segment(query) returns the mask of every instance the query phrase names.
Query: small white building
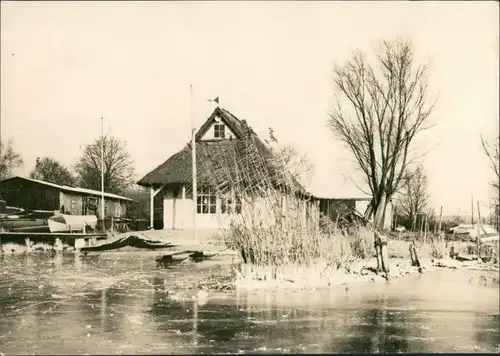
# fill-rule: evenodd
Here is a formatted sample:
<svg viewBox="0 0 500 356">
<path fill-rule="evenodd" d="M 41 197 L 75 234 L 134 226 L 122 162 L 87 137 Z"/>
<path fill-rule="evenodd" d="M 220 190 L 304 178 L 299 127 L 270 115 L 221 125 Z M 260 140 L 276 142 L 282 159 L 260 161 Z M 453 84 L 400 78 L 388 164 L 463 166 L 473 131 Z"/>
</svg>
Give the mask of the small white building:
<svg viewBox="0 0 500 356">
<path fill-rule="evenodd" d="M 244 120 L 240 120 L 228 111 L 217 107 L 195 135 L 196 144 L 197 198 L 195 203 L 192 191 L 192 149 L 190 143 L 140 180 L 138 184 L 151 189 L 151 198 L 154 203 L 154 214 L 151 225 L 158 229 L 193 229 L 194 208 L 196 208 L 196 229 L 215 229 L 227 227 L 233 215 L 252 210 L 253 216 L 266 221 L 269 210 L 268 203 L 262 197 L 262 189 L 273 189 L 277 192 L 286 191 L 298 197 L 300 202 L 297 211 L 319 222 L 319 202 L 313 200 L 296 180 L 292 180 L 282 179 L 285 172 L 280 171 L 272 162 L 275 157 L 271 151 L 259 138 Z M 291 213 L 288 203 L 284 200 L 282 205 Z"/>
</svg>

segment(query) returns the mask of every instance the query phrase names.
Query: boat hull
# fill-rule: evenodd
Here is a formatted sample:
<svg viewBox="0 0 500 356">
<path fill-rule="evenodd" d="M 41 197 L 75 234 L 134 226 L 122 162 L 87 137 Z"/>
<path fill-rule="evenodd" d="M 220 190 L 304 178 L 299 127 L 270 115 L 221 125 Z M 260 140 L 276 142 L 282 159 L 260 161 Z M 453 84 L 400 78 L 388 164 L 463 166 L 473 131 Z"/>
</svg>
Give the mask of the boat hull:
<svg viewBox="0 0 500 356">
<path fill-rule="evenodd" d="M 88 227 L 95 229 L 97 225 L 97 217 L 93 215 L 67 215 L 61 214 L 48 219 L 48 225 L 51 232 L 68 232 L 81 231 Z"/>
<path fill-rule="evenodd" d="M 15 219 L 9 218 L 0 220 L 0 228 L 6 231 L 17 232 L 49 232 L 48 221 L 45 219 L 29 219 L 19 218 Z"/>
<path fill-rule="evenodd" d="M 89 247 L 85 247 L 80 250 L 83 252 L 106 251 L 120 249 L 126 247 L 131 247 L 148 250 L 163 249 L 173 247 L 175 246 L 171 243 L 148 240 L 132 234 L 127 236 L 118 238 L 111 241 L 107 241 L 99 245 Z"/>
</svg>

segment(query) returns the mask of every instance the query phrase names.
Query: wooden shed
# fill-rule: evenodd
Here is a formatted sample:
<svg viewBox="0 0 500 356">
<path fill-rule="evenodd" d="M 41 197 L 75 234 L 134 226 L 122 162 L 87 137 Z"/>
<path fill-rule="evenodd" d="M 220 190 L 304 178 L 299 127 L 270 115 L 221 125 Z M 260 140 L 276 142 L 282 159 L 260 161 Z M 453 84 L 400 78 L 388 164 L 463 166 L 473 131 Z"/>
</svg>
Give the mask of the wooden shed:
<svg viewBox="0 0 500 356">
<path fill-rule="evenodd" d="M 332 222 L 336 222 L 344 216 L 351 213 L 357 213 L 362 216 L 365 215 L 372 199 L 372 196 L 329 196 L 327 197 L 318 197 L 320 204 L 320 212 L 325 216 L 329 217 Z M 386 211 L 384 222 L 384 229 L 391 229 L 393 212 L 392 202 L 389 202 Z"/>
<path fill-rule="evenodd" d="M 4 180 L 0 182 L 0 195 L 1 199 L 6 201 L 7 205 L 19 207 L 27 209 L 40 210 L 59 211 L 65 214 L 76 215 L 95 215 L 101 218 L 100 202 L 102 193 L 99 191 L 83 188 L 65 186 L 49 182 L 19 176 L 15 176 Z M 105 203 L 105 213 L 106 217 L 122 218 L 126 216 L 128 204 L 134 201 L 125 197 L 110 193 L 104 193 Z"/>
</svg>

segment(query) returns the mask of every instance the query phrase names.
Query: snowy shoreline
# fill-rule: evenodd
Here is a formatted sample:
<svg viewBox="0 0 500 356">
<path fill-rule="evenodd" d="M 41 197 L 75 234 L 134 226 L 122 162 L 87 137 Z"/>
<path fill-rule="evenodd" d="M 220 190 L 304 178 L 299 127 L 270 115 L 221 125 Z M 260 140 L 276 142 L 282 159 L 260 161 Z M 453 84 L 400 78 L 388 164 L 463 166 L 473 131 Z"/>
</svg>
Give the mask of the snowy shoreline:
<svg viewBox="0 0 500 356">
<path fill-rule="evenodd" d="M 385 273 L 378 274 L 374 272 L 376 265 L 376 261 L 373 257 L 372 259 L 357 261 L 346 268 L 341 268 L 335 271 L 331 271 L 326 277 L 320 278 L 314 278 L 300 277 L 295 279 L 291 277 L 266 280 L 260 280 L 245 278 L 236 280 L 235 287 L 241 289 L 310 289 L 336 287 L 343 286 L 347 288 L 351 285 L 356 285 L 364 283 L 368 283 L 387 282 L 396 279 L 420 273 L 427 273 L 440 268 L 476 270 L 488 272 L 499 272 L 498 265 L 474 261 L 466 261 L 462 262 L 448 258 L 444 259 L 427 259 L 422 261 L 421 272 L 418 267 L 413 267 L 407 259 L 398 258 L 392 259 L 390 268 L 389 279 L 385 278 Z"/>
</svg>

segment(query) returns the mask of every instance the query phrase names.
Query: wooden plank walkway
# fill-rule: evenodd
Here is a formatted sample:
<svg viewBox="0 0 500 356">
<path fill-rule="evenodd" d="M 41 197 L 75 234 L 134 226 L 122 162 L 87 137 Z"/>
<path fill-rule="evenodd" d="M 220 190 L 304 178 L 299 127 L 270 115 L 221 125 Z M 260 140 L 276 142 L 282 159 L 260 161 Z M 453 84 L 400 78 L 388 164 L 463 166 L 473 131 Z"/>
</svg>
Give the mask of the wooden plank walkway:
<svg viewBox="0 0 500 356">
<path fill-rule="evenodd" d="M 64 237 L 85 238 L 107 238 L 107 233 L 57 233 L 35 232 L 0 232 L 0 236 L 23 236 L 28 237 L 33 236 L 56 237 Z"/>
</svg>

